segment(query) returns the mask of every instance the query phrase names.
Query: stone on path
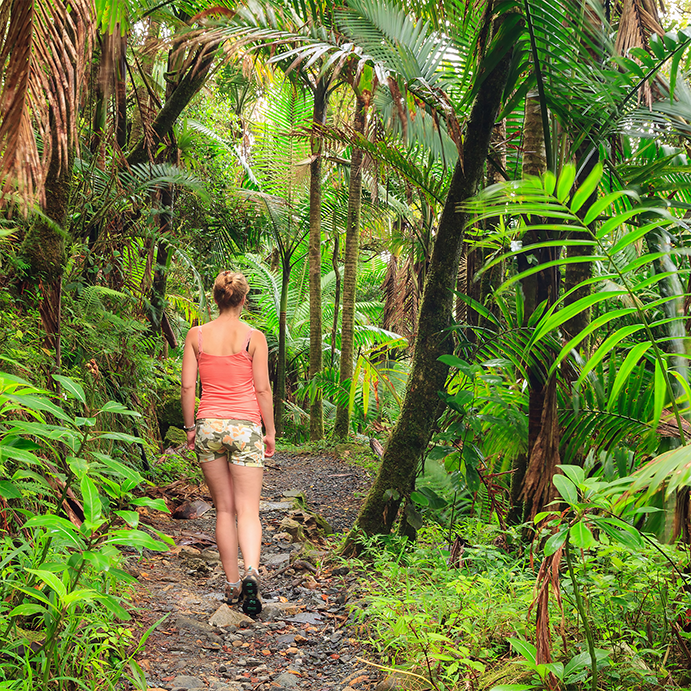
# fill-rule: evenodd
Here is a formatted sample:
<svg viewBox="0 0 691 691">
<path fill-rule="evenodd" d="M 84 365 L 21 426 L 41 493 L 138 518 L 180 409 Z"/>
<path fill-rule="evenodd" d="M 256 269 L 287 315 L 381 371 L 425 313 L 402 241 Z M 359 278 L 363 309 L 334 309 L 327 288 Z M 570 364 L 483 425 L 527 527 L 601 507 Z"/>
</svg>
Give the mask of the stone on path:
<svg viewBox="0 0 691 691">
<path fill-rule="evenodd" d="M 286 672 L 274 678 L 273 683 L 278 684 L 280 688 L 288 689 L 297 687 L 299 683 L 297 676 Z"/>
<path fill-rule="evenodd" d="M 179 614 L 175 616 L 175 626 L 179 629 L 187 628 L 199 632 L 214 636 L 219 632 L 213 628 L 213 626 L 184 615 Z"/>
<path fill-rule="evenodd" d="M 260 512 L 277 511 L 287 511 L 291 510 L 294 506 L 294 501 L 284 502 L 278 502 L 260 501 L 260 505 L 259 508 Z"/>
<path fill-rule="evenodd" d="M 262 611 L 258 617 L 263 621 L 273 620 L 282 619 L 298 614 L 299 609 L 297 605 L 289 602 L 285 603 L 279 602 L 264 602 Z"/>
<path fill-rule="evenodd" d="M 172 682 L 172 689 L 183 689 L 187 690 L 196 689 L 206 689 L 206 685 L 204 681 L 196 677 L 181 675 L 174 678 Z"/>
<path fill-rule="evenodd" d="M 249 624 L 254 624 L 253 619 L 238 611 L 232 609 L 224 602 L 211 617 L 208 625 L 220 627 L 226 627 L 232 625 L 238 627 Z"/>
</svg>

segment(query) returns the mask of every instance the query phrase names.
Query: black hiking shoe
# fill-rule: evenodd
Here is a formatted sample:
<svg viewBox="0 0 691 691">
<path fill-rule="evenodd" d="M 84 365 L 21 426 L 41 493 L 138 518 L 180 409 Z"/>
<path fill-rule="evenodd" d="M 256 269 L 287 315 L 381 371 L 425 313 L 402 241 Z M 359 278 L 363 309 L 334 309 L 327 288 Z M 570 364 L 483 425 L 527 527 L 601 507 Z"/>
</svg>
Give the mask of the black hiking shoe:
<svg viewBox="0 0 691 691">
<path fill-rule="evenodd" d="M 252 617 L 256 617 L 262 610 L 262 604 L 259 595 L 259 581 L 255 571 L 251 567 L 242 581 L 242 609 L 245 614 Z"/>
</svg>

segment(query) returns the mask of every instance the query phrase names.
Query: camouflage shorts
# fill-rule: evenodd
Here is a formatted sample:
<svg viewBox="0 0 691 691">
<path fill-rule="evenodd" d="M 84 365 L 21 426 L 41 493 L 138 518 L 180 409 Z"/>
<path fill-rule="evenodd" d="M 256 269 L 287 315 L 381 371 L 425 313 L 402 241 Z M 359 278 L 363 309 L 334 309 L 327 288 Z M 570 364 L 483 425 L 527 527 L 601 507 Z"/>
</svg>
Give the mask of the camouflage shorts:
<svg viewBox="0 0 691 691">
<path fill-rule="evenodd" d="M 237 465 L 252 467 L 263 467 L 264 453 L 264 445 L 261 425 L 245 420 L 207 418 L 197 420 L 196 428 L 195 449 L 200 463 L 210 462 L 227 455 L 229 461 Z"/>
</svg>

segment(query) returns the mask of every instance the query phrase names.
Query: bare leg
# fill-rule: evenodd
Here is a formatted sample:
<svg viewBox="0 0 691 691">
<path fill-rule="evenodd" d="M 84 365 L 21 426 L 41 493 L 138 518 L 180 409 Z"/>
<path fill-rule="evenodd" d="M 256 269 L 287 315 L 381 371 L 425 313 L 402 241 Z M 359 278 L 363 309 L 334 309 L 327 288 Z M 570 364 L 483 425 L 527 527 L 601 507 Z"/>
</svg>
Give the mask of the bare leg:
<svg viewBox="0 0 691 691">
<path fill-rule="evenodd" d="M 234 496 L 234 485 L 228 462 L 225 456 L 218 459 L 201 464 L 202 470 L 216 509 L 216 540 L 221 560 L 228 582 L 235 582 L 239 580 L 238 557 L 238 534 L 236 524 L 236 510 Z"/>
<path fill-rule="evenodd" d="M 259 506 L 263 475 L 263 468 L 241 466 L 230 463 L 229 468 L 233 483 L 234 499 L 234 504 L 237 515 L 237 534 L 243 558 L 245 569 L 253 568 L 256 572 L 259 566 L 262 532 L 259 516 Z"/>
</svg>

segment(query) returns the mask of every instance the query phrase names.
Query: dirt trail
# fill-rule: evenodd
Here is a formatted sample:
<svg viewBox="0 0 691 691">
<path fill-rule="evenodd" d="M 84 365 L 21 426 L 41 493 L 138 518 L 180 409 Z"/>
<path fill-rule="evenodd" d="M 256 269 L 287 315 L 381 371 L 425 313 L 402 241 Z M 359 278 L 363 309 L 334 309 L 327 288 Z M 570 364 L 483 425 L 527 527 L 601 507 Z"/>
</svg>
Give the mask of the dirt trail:
<svg viewBox="0 0 691 691">
<path fill-rule="evenodd" d="M 146 522 L 174 538 L 178 548 L 168 553 L 143 555 L 134 566 L 138 580 L 135 603 L 139 623 L 146 629 L 167 614 L 166 620 L 152 633 L 138 659 L 150 689 L 210 691 L 253 691 L 291 689 L 310 691 L 364 691 L 376 688 L 377 670 L 355 659 L 364 652 L 353 628 L 345 625 L 348 617 L 346 603 L 355 596 L 353 587 L 357 577 L 348 566 L 325 561 L 330 543 L 294 542 L 289 531 L 310 535 L 316 528 L 308 513 L 295 511 L 295 495 L 303 493 L 308 507 L 321 515 L 339 532 L 351 526 L 370 480 L 365 470 L 333 457 L 277 453 L 266 472 L 260 513 L 264 531 L 261 572 L 264 610 L 255 622 L 221 602 L 224 578 L 213 537 L 215 516 L 213 509 L 193 520 L 176 520 L 162 514 L 146 517 Z M 196 498 L 203 498 L 204 487 Z"/>
</svg>

